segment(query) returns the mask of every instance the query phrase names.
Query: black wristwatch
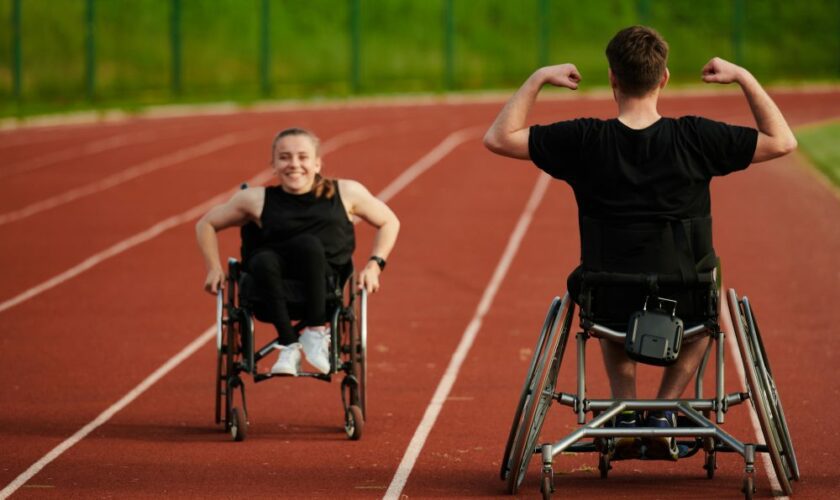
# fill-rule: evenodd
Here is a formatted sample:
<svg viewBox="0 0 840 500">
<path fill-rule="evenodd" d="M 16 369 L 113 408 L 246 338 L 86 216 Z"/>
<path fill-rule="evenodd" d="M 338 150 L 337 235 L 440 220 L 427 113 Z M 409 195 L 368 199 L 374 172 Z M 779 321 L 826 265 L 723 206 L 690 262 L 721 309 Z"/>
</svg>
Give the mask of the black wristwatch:
<svg viewBox="0 0 840 500">
<path fill-rule="evenodd" d="M 384 271 L 386 264 L 386 260 L 380 257 L 374 255 L 370 257 L 369 261 L 374 261 L 379 266 L 380 270 L 380 271 Z"/>
</svg>

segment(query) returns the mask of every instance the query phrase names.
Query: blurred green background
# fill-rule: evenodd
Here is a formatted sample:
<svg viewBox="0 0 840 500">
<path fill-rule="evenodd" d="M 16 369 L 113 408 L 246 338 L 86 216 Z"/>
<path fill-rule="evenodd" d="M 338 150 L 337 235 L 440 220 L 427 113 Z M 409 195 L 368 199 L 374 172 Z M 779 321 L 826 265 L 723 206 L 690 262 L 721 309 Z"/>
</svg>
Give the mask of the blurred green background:
<svg viewBox="0 0 840 500">
<path fill-rule="evenodd" d="M 463 91 L 517 87 L 538 65 L 574 61 L 584 77 L 585 89 L 607 85 L 607 67 L 603 53 L 606 43 L 619 28 L 638 23 L 652 25 L 664 35 L 672 48 L 669 66 L 674 84 L 698 83 L 701 66 L 715 54 L 744 65 L 764 82 L 840 81 L 840 0 L 703 0 L 425 0 L 0 0 L 0 115 L 9 116 L 90 108 L 131 107 L 174 102 L 252 101 L 376 94 Z"/>
</svg>

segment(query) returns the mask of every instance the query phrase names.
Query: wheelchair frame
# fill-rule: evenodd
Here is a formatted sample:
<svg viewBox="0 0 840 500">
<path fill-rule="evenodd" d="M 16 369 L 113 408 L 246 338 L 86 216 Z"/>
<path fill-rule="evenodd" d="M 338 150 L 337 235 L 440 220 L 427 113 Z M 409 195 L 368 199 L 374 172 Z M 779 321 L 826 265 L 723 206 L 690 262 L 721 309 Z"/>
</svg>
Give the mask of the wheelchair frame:
<svg viewBox="0 0 840 500">
<path fill-rule="evenodd" d="M 254 336 L 254 312 L 241 305 L 238 290 L 241 273 L 241 264 L 237 259 L 229 258 L 225 289 L 217 293 L 216 325 L 217 333 L 216 343 L 217 351 L 215 422 L 224 426 L 224 430 L 230 433 L 234 441 L 242 441 L 247 437 L 248 419 L 243 373 L 250 374 L 255 384 L 272 378 L 289 376 L 258 372 L 257 367 L 258 362 L 273 351 L 278 344 L 277 338 L 255 351 Z M 298 376 L 331 382 L 333 376 L 342 373 L 341 394 L 344 411 L 344 428 L 349 439 L 356 440 L 361 438 L 366 418 L 366 391 L 367 295 L 365 290 L 355 292 L 355 279 L 352 275 L 345 285 L 345 291 L 334 310 L 329 311 L 331 339 L 330 370 L 328 374 L 301 372 Z M 237 392 L 242 406 L 237 406 Z"/>
<path fill-rule="evenodd" d="M 688 441 L 678 441 L 681 458 L 691 456 L 703 450 L 705 457 L 703 466 L 709 479 L 714 476 L 717 452 L 735 452 L 742 456 L 746 465 L 741 489 L 747 499 L 751 499 L 755 491 L 754 469 L 756 451 L 769 454 L 782 489 L 787 496 L 792 493 L 791 480 L 799 480 L 799 470 L 777 389 L 774 382 L 753 311 L 747 298 L 739 300 L 734 290 L 728 291 L 728 303 L 741 358 L 747 375 L 747 392 L 725 394 L 724 389 L 724 333 L 715 320 L 686 329 L 684 343 L 707 336 L 712 338 L 697 370 L 695 382 L 695 398 L 674 400 L 636 400 L 587 399 L 585 380 L 585 342 L 591 337 L 623 342 L 626 334 L 581 318 L 581 331 L 576 334 L 577 384 L 575 393 L 556 392 L 556 385 L 571 328 L 575 305 L 566 293 L 562 300 L 555 296 L 550 306 L 533 355 L 513 420 L 501 465 L 501 479 L 507 481 L 508 493 L 515 494 L 524 480 L 532 454 L 542 455 L 541 493 L 548 499 L 554 491 L 553 457 L 562 452 L 598 452 L 600 477 L 606 479 L 611 468 L 611 452 L 618 437 L 661 437 L 694 438 Z M 738 441 L 720 427 L 729 408 L 747 401 L 751 401 L 758 415 L 765 443 L 759 444 Z M 603 428 L 605 424 L 623 410 L 674 410 L 682 414 L 676 428 Z M 536 445 L 548 408 L 555 401 L 574 410 L 580 427 L 559 441 Z M 703 374 L 714 343 L 717 373 L 714 398 L 703 398 Z M 593 418 L 587 423 L 585 415 L 593 412 Z M 584 438 L 595 438 L 594 442 L 582 443 Z"/>
</svg>

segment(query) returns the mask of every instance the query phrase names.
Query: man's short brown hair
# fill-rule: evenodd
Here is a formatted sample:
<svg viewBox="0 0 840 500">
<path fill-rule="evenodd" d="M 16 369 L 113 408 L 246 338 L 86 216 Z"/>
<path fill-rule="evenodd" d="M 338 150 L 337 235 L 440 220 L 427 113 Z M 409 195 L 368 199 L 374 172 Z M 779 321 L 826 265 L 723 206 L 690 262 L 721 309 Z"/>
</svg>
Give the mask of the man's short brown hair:
<svg viewBox="0 0 840 500">
<path fill-rule="evenodd" d="M 632 26 L 619 31 L 609 43 L 606 49 L 606 54 L 610 69 L 617 80 L 618 86 L 622 93 L 634 97 L 641 97 L 656 88 L 665 72 L 668 53 L 668 44 L 659 33 L 651 28 L 643 26 Z"/>
</svg>

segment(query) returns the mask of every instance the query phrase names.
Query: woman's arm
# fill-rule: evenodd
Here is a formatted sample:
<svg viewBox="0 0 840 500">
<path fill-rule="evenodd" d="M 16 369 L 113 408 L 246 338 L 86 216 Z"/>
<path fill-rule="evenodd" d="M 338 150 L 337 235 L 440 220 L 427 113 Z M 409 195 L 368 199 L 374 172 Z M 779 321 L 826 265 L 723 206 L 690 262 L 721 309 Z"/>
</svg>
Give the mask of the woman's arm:
<svg viewBox="0 0 840 500">
<path fill-rule="evenodd" d="M 216 294 L 219 289 L 223 288 L 225 275 L 219 254 L 217 232 L 230 227 L 241 226 L 250 221 L 258 220 L 264 198 L 265 188 L 252 188 L 237 192 L 230 200 L 223 204 L 215 206 L 202 217 L 196 224 L 196 232 L 197 242 L 205 262 L 208 271 L 204 286 L 205 290 L 212 294 Z"/>
<path fill-rule="evenodd" d="M 396 242 L 400 226 L 399 220 L 392 210 L 382 201 L 372 195 L 361 183 L 351 180 L 340 180 L 339 188 L 346 207 L 350 215 L 359 217 L 377 229 L 371 252 L 371 256 L 387 260 Z M 377 262 L 370 259 L 359 275 L 359 289 L 364 288 L 370 293 L 376 292 L 379 288 L 379 277 L 381 270 Z"/>
</svg>

